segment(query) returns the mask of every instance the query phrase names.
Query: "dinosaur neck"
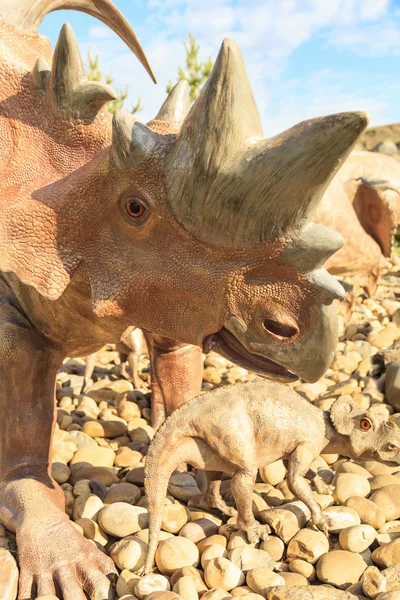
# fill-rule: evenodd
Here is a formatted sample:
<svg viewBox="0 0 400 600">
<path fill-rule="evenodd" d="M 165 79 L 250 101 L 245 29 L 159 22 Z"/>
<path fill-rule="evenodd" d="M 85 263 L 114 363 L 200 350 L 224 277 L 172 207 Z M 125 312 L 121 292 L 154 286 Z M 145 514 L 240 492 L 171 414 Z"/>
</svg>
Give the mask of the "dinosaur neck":
<svg viewBox="0 0 400 600">
<path fill-rule="evenodd" d="M 348 437 L 340 434 L 337 432 L 332 422 L 329 411 L 323 411 L 325 430 L 325 437 L 327 444 L 324 449 L 323 452 L 327 454 L 339 454 L 343 456 L 351 457 L 352 454 L 349 442 Z"/>
</svg>

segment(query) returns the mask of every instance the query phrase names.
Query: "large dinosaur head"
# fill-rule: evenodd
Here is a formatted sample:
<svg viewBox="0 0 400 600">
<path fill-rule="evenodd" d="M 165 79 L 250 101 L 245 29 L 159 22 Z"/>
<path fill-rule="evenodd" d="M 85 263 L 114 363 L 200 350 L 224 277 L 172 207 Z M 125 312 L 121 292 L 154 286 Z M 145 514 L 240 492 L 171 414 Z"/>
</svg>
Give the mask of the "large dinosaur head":
<svg viewBox="0 0 400 600">
<path fill-rule="evenodd" d="M 105 147 L 67 175 L 33 192 L 32 199 L 46 208 L 45 231 L 37 244 L 37 265 L 32 275 L 17 255 L 4 266 L 48 297 L 59 298 L 78 264 L 84 264 L 91 284 L 93 309 L 101 317 L 116 317 L 161 335 L 221 352 L 233 361 L 275 379 L 289 380 L 297 376 L 315 382 L 330 364 L 336 342 L 336 317 L 334 299 L 343 297 L 343 288 L 323 269 L 323 264 L 343 243 L 336 233 L 311 221 L 322 194 L 368 121 L 364 114 L 344 113 L 304 122 L 273 138 L 265 140 L 240 51 L 234 42 L 227 40 L 222 46 L 209 80 L 195 104 L 190 108 L 187 82 L 177 84 L 153 121 L 145 125 L 121 110 L 113 119 L 112 149 Z M 79 127 L 84 129 L 87 107 L 96 111 L 97 92 L 90 91 L 73 65 L 77 51 L 71 30 L 64 28 L 55 52 L 52 71 L 42 78 L 43 67 L 36 65 L 35 79 L 46 82 L 47 105 L 63 119 L 80 118 Z M 70 90 L 66 90 L 65 80 L 68 73 L 75 73 Z"/>
</svg>

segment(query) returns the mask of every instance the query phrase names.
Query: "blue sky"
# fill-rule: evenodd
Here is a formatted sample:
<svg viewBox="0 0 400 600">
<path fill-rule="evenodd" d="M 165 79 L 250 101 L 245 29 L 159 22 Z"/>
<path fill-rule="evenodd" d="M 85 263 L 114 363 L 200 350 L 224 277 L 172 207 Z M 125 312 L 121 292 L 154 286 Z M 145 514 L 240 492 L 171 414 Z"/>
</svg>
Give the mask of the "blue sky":
<svg viewBox="0 0 400 600">
<path fill-rule="evenodd" d="M 74 27 L 84 57 L 89 46 L 93 54 L 99 53 L 101 67 L 106 73 L 111 70 L 115 80 L 112 87 L 124 88 L 128 83 L 131 102 L 135 102 L 140 95 L 144 111 L 138 116 L 145 121 L 154 117 L 165 96 L 165 85 L 176 78 L 177 66 L 185 61 L 183 43 L 192 31 L 201 46 L 202 58 L 216 57 L 223 37 L 231 37 L 238 42 L 244 55 L 254 93 L 263 121 L 265 136 L 273 135 L 303 119 L 346 110 L 365 110 L 370 113 L 372 125 L 400 121 L 400 0 L 185 0 L 113 0 L 134 28 L 145 50 L 159 83 L 155 86 L 137 60 L 113 32 L 91 17 L 72 11 L 58 11 L 47 16 L 39 31 L 51 38 L 54 46 L 62 24 L 67 20 Z"/>
</svg>

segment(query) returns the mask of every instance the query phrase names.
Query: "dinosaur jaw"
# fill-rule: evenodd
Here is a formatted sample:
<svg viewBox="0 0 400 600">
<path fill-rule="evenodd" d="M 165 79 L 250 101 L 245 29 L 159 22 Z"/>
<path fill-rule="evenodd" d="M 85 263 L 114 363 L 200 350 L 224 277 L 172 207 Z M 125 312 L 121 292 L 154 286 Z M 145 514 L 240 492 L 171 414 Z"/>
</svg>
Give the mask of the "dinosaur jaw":
<svg viewBox="0 0 400 600">
<path fill-rule="evenodd" d="M 204 352 L 215 351 L 222 355 L 229 360 L 247 369 L 274 380 L 284 382 L 291 382 L 297 380 L 297 376 L 279 364 L 258 354 L 252 353 L 229 331 L 224 326 L 220 331 L 205 338 L 203 345 Z"/>
</svg>

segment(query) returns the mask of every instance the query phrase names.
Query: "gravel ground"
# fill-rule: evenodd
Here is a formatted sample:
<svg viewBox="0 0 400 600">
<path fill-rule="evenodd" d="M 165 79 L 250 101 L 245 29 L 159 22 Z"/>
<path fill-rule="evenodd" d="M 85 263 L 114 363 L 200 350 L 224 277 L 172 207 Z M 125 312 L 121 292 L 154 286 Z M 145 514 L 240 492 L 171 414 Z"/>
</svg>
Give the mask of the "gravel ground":
<svg viewBox="0 0 400 600">
<path fill-rule="evenodd" d="M 255 517 L 273 524 L 273 533 L 260 544 L 249 544 L 243 532 L 230 533 L 225 525 L 233 521 L 210 509 L 199 508 L 199 500 L 204 489 L 203 475 L 191 470 L 185 473 L 175 473 L 170 480 L 154 573 L 141 578 L 134 573 L 143 566 L 148 540 L 148 521 L 143 486 L 143 473 L 148 447 L 154 433 L 150 423 L 149 361 L 146 356 L 140 360 L 139 371 L 144 387 L 136 391 L 130 382 L 120 377 L 120 357 L 112 346 L 106 346 L 98 355 L 92 382 L 82 396 L 84 359 L 66 360 L 57 377 L 58 422 L 53 445 L 53 476 L 62 487 L 66 498 L 66 512 L 83 534 L 112 556 L 120 572 L 116 590 L 118 598 L 143 600 L 151 594 L 150 600 L 187 599 L 219 600 L 246 594 L 249 600 L 310 600 L 370 598 L 381 600 L 400 600 L 400 467 L 390 468 L 373 461 L 355 462 L 336 455 L 320 455 L 307 475 L 318 502 L 334 522 L 328 538 L 310 523 L 308 509 L 293 497 L 287 486 L 285 461 L 280 460 L 260 470 L 253 497 Z M 383 412 L 400 425 L 400 258 L 395 254 L 374 298 L 353 294 L 353 304 L 341 304 L 341 334 L 334 361 L 323 379 L 313 385 L 297 381 L 292 387 L 316 406 L 326 410 L 340 395 L 350 395 L 360 406 L 373 412 Z M 258 378 L 254 374 L 234 365 L 214 352 L 204 356 L 204 390 Z M 9 567 L 16 550 L 14 536 L 0 524 L 0 584 Z M 231 502 L 230 481 L 228 475 L 221 488 L 225 499 Z"/>
</svg>

